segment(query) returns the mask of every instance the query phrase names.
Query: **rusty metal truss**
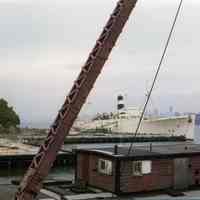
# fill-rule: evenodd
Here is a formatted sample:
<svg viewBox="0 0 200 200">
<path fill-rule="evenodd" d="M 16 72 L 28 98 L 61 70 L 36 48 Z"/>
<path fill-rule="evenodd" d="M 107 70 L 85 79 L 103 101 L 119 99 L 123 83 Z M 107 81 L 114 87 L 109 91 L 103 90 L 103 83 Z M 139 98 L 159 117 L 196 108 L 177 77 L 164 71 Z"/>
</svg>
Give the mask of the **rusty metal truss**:
<svg viewBox="0 0 200 200">
<path fill-rule="evenodd" d="M 42 183 L 45 177 L 46 177 L 56 158 L 56 156 L 62 145 L 81 109 L 94 85 L 94 84 L 102 69 L 105 63 L 108 58 L 110 53 L 116 42 L 137 1 L 138 0 L 120 0 L 111 16 L 102 33 L 96 43 L 94 48 L 90 54 L 88 59 L 82 69 L 69 94 L 66 98 L 66 100 L 59 113 L 55 121 L 52 126 L 46 139 L 40 148 L 38 153 L 34 158 L 26 174 L 23 179 L 17 192 L 15 196 L 15 200 L 33 200 L 37 195 L 42 187 Z"/>
</svg>

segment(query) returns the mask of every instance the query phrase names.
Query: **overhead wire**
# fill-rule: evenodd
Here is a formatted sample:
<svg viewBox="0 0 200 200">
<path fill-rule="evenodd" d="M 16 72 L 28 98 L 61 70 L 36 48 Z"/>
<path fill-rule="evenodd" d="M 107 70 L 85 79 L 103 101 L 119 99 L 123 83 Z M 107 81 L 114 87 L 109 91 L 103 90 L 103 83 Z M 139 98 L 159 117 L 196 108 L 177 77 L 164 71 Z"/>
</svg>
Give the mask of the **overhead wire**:
<svg viewBox="0 0 200 200">
<path fill-rule="evenodd" d="M 183 1 L 184 0 L 180 0 L 180 2 L 174 19 L 173 22 L 170 32 L 163 51 L 161 59 L 157 68 L 156 73 L 153 80 L 149 93 L 147 94 L 147 98 L 145 103 L 137 126 L 136 129 L 134 136 L 135 138 L 138 134 L 138 132 L 141 126 L 142 121 L 144 117 L 144 115 L 146 111 L 148 104 L 154 88 L 159 74 L 160 73 L 163 62 L 166 55 L 167 50 L 173 34 L 176 23 L 182 7 Z M 130 154 L 133 148 L 133 144 L 132 142 L 128 150 L 128 155 Z"/>
</svg>

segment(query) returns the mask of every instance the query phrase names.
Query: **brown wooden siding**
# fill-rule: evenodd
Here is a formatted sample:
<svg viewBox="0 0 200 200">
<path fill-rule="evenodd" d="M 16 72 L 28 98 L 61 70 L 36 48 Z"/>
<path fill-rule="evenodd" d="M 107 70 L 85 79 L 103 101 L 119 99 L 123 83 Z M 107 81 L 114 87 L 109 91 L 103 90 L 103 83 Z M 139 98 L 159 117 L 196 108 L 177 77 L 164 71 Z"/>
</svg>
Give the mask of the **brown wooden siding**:
<svg viewBox="0 0 200 200">
<path fill-rule="evenodd" d="M 107 190 L 108 191 L 114 192 L 114 185 L 115 169 L 115 165 L 114 161 L 112 166 L 114 168 L 112 169 L 113 173 L 112 175 L 107 175 L 99 173 L 97 168 L 98 168 L 97 164 L 98 162 L 99 156 L 91 155 L 90 158 L 90 164 L 89 183 L 90 185 Z"/>
<path fill-rule="evenodd" d="M 88 184 L 89 178 L 89 155 L 85 154 L 78 154 L 77 157 L 77 167 L 76 165 L 77 173 L 77 180 L 80 181 L 85 184 Z"/>
<path fill-rule="evenodd" d="M 141 176 L 133 176 L 132 169 L 132 161 L 120 161 L 120 168 L 116 169 L 116 162 L 117 161 L 113 161 L 113 173 L 111 176 L 102 174 L 98 172 L 98 159 L 103 158 L 103 155 L 99 155 L 82 153 L 77 153 L 77 165 L 76 170 L 77 176 L 77 180 L 82 180 L 86 184 L 108 191 L 112 192 L 116 192 L 116 188 L 119 188 L 121 193 L 129 193 L 149 191 L 171 188 L 175 187 L 174 186 L 174 159 L 168 159 L 152 160 L 152 171 L 150 174 Z M 194 157 L 190 157 L 189 160 L 188 170 L 189 176 L 189 185 L 195 185 L 200 184 L 200 156 L 196 156 Z M 116 184 L 117 181 L 120 184 L 119 187 Z M 115 173 L 115 169 L 118 171 L 118 174 Z M 119 179 L 116 179 L 116 176 L 120 176 Z M 104 158 L 108 160 L 110 159 Z"/>
<path fill-rule="evenodd" d="M 155 160 L 153 161 L 152 162 L 152 173 L 148 174 L 149 175 L 137 176 L 133 176 L 132 173 L 132 161 L 122 162 L 121 167 L 121 172 L 120 189 L 122 193 L 126 193 L 137 192 L 146 191 L 157 190 L 171 187 L 173 184 L 173 160 Z"/>
<path fill-rule="evenodd" d="M 191 173 L 191 183 L 189 184 L 194 185 L 200 185 L 200 156 L 195 156 L 197 157 L 192 157 L 190 160 L 190 162 L 189 166 Z"/>
<path fill-rule="evenodd" d="M 77 180 L 78 180 L 86 184 L 99 188 L 112 192 L 114 192 L 115 186 L 114 182 L 115 174 L 115 164 L 113 161 L 113 173 L 110 177 L 110 175 L 105 175 L 98 172 L 98 159 L 104 157 L 101 157 L 93 155 L 85 154 L 81 154 L 79 153 L 77 157 Z"/>
</svg>

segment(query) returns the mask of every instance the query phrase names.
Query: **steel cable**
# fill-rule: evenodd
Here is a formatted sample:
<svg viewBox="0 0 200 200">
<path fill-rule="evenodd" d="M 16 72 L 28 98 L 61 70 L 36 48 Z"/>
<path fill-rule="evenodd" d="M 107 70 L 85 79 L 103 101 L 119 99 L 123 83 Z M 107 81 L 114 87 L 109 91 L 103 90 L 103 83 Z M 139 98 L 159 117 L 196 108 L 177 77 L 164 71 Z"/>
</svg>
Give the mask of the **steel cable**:
<svg viewBox="0 0 200 200">
<path fill-rule="evenodd" d="M 180 13 L 181 8 L 183 3 L 183 0 L 180 0 L 179 6 L 176 13 L 171 29 L 166 43 L 165 46 L 162 56 L 160 61 L 155 75 L 153 80 L 151 88 L 148 94 L 147 93 L 147 98 L 145 103 L 139 120 L 134 136 L 135 138 L 138 134 L 138 132 L 140 128 L 147 107 L 151 96 L 154 88 L 160 71 L 165 57 L 166 55 L 167 50 L 172 37 L 173 32 L 179 15 Z M 128 155 L 129 155 L 133 148 L 133 144 L 132 142 L 128 150 Z"/>
</svg>

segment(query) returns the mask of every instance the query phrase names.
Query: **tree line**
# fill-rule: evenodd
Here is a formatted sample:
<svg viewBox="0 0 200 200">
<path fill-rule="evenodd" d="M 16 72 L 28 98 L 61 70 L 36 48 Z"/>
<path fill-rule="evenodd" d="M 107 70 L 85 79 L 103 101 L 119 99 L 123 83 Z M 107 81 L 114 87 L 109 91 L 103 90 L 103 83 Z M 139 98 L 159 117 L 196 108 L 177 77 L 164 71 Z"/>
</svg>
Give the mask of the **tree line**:
<svg viewBox="0 0 200 200">
<path fill-rule="evenodd" d="M 0 128 L 4 130 L 4 131 L 9 129 L 12 128 L 18 128 L 18 127 L 20 124 L 20 119 L 18 115 L 14 110 L 13 107 L 9 106 L 7 101 L 5 99 L 1 98 L 0 101 Z"/>
</svg>

